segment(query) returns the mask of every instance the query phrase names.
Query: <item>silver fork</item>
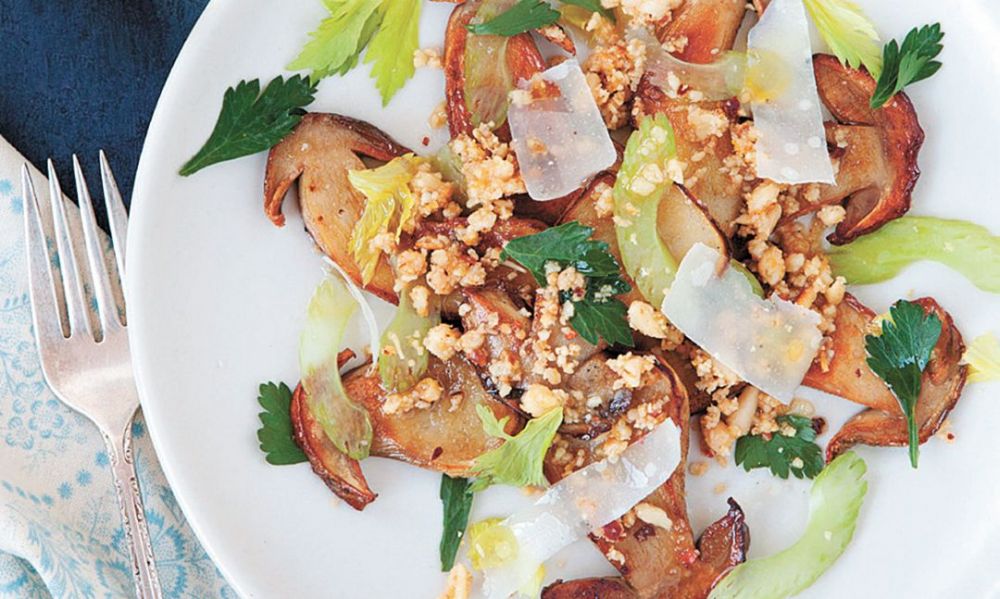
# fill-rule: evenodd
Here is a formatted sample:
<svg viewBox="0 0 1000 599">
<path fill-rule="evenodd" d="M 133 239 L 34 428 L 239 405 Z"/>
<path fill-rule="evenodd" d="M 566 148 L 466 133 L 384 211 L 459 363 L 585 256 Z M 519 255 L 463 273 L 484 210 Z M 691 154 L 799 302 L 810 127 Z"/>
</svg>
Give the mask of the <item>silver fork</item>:
<svg viewBox="0 0 1000 599">
<path fill-rule="evenodd" d="M 98 331 L 92 327 L 83 291 L 83 276 L 77 265 L 72 233 L 67 222 L 62 193 L 52 161 L 48 162 L 49 189 L 53 226 L 65 301 L 65 323 L 62 317 L 43 222 L 27 164 L 22 171 L 24 194 L 24 222 L 34 331 L 45 379 L 56 395 L 66 404 L 91 420 L 101 432 L 108 450 L 137 592 L 139 599 L 159 599 L 161 593 L 131 449 L 131 424 L 139 403 L 133 376 L 125 320 L 119 312 L 111 283 L 111 276 L 123 277 L 108 272 L 91 200 L 79 161 L 74 155 L 73 163 L 86 255 L 97 311 Z M 118 274 L 124 272 L 127 213 L 105 155 L 100 153 L 103 189 Z"/>
</svg>

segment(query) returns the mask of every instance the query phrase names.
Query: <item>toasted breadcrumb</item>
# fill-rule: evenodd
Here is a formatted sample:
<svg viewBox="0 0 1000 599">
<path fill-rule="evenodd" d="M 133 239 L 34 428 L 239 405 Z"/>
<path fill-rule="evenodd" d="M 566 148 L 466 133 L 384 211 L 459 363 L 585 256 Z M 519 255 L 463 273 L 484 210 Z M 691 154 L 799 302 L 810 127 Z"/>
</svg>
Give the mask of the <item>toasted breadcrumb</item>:
<svg viewBox="0 0 1000 599">
<path fill-rule="evenodd" d="M 471 595 L 473 579 L 472 575 L 462 563 L 456 563 L 453 568 L 449 571 L 445 590 L 438 597 L 438 599 L 468 599 Z"/>
<path fill-rule="evenodd" d="M 451 325 L 445 324 L 438 324 L 429 330 L 423 340 L 423 344 L 430 353 L 442 361 L 446 361 L 452 358 L 459 348 L 459 342 L 461 337 L 461 333 Z"/>
<path fill-rule="evenodd" d="M 426 409 L 441 399 L 443 392 L 441 385 L 434 379 L 428 377 L 423 379 L 406 392 L 388 394 L 382 406 L 382 412 L 388 415 L 408 412 L 415 409 Z"/>
<path fill-rule="evenodd" d="M 540 417 L 553 409 L 561 407 L 566 404 L 569 396 L 566 392 L 560 389 L 552 389 L 546 385 L 538 384 L 530 384 L 520 399 L 520 408 L 535 418 Z"/>
</svg>

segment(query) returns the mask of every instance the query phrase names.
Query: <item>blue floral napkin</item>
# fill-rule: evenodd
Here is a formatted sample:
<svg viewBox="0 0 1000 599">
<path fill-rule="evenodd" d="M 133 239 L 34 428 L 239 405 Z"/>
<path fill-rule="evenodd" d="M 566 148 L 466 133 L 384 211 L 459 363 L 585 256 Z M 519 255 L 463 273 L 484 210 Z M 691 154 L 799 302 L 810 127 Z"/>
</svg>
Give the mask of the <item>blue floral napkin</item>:
<svg viewBox="0 0 1000 599">
<path fill-rule="evenodd" d="M 134 596 L 128 554 L 115 497 L 108 459 L 100 434 L 91 423 L 62 404 L 44 382 L 32 334 L 24 251 L 20 170 L 25 159 L 0 136 L 0 598 L 117 598 Z M 133 427 L 137 468 L 164 597 L 236 597 L 189 528 L 165 480 L 140 416 Z M 45 189 L 43 176 L 33 169 L 36 189 Z"/>
</svg>

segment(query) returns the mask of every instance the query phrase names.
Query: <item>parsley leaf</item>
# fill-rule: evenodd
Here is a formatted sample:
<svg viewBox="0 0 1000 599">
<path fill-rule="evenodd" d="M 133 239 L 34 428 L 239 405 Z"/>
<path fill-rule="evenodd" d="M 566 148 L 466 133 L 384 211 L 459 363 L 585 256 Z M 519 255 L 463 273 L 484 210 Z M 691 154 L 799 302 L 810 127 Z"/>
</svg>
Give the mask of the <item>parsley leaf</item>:
<svg viewBox="0 0 1000 599">
<path fill-rule="evenodd" d="M 478 35 L 487 35 L 512 36 L 556 23 L 561 15 L 546 2 L 542 0 L 520 0 L 514 6 L 486 22 L 466 25 L 467 30 Z"/>
<path fill-rule="evenodd" d="M 396 92 L 412 77 L 415 71 L 413 56 L 419 45 L 419 28 L 422 0 L 391 0 L 383 3 L 381 25 L 371 40 L 364 62 L 373 64 L 371 74 L 382 97 L 383 106 L 387 105 Z"/>
<path fill-rule="evenodd" d="M 476 458 L 471 473 L 478 477 L 471 487 L 472 492 L 476 492 L 495 484 L 505 484 L 519 487 L 530 486 L 544 487 L 548 485 L 543 473 L 543 460 L 563 419 L 563 408 L 555 408 L 539 417 L 529 420 L 524 429 L 514 436 L 507 434 L 504 429 L 509 417 L 498 421 L 492 411 L 484 405 L 477 405 L 476 409 L 484 429 L 488 435 L 500 438 L 505 441 L 500 447 L 486 452 Z"/>
<path fill-rule="evenodd" d="M 915 417 L 916 404 L 921 390 L 921 375 L 941 334 L 943 324 L 935 314 L 926 314 L 919 305 L 901 299 L 890 308 L 889 317 L 883 323 L 881 336 L 867 335 L 865 339 L 868 356 L 867 362 L 872 371 L 885 381 L 899 402 L 907 422 L 909 437 L 909 454 L 912 467 L 917 468 L 919 449 L 918 428 Z"/>
<path fill-rule="evenodd" d="M 275 465 L 294 464 L 307 461 L 307 457 L 294 440 L 294 434 L 290 415 L 291 391 L 286 384 L 276 385 L 272 382 L 260 385 L 259 390 L 258 402 L 265 411 L 258 414 L 262 426 L 257 432 L 260 448 L 266 455 L 266 462 Z"/>
<path fill-rule="evenodd" d="M 772 474 L 786 480 L 790 472 L 797 478 L 815 478 L 824 467 L 823 451 L 815 442 L 816 434 L 810 418 L 793 415 L 786 415 L 777 417 L 778 424 L 787 424 L 795 428 L 796 432 L 794 436 L 786 436 L 780 433 L 774 433 L 768 438 L 762 435 L 746 435 L 737 440 L 734 455 L 735 461 L 747 471 L 757 468 L 768 467 Z"/>
<path fill-rule="evenodd" d="M 943 49 L 941 42 L 944 36 L 939 23 L 932 25 L 927 25 L 910 31 L 900 47 L 894 39 L 884 46 L 883 55 L 884 67 L 878 79 L 877 85 L 870 104 L 874 110 L 881 107 L 906 86 L 926 79 L 935 74 L 942 66 L 941 62 L 934 60 Z"/>
<path fill-rule="evenodd" d="M 583 8 L 592 12 L 596 12 L 609 19 L 613 22 L 615 21 L 615 16 L 613 12 L 602 5 L 600 0 L 562 0 L 562 4 L 577 6 Z"/>
<path fill-rule="evenodd" d="M 358 56 L 379 26 L 382 18 L 382 13 L 378 11 L 383 0 L 330 0 L 325 3 L 330 13 L 310 35 L 311 39 L 303 48 L 298 57 L 286 67 L 290 70 L 312 70 L 312 81 L 317 81 L 332 74 L 344 74 L 357 64 Z"/>
<path fill-rule="evenodd" d="M 860 8 L 852 0 L 805 0 L 805 5 L 822 38 L 842 63 L 856 69 L 863 64 L 874 78 L 878 78 L 881 74 L 883 62 L 879 35 L 874 25 Z"/>
<path fill-rule="evenodd" d="M 178 172 L 183 176 L 188 176 L 210 165 L 267 150 L 276 144 L 296 127 L 304 113 L 302 108 L 313 101 L 317 88 L 307 79 L 297 75 L 285 80 L 280 76 L 272 80 L 261 94 L 259 80 L 243 81 L 225 92 L 221 111 L 212 133 L 202 148 Z"/>
<path fill-rule="evenodd" d="M 439 548 L 442 572 L 446 572 L 452 569 L 459 546 L 465 533 L 473 498 L 473 493 L 470 489 L 470 481 L 465 478 L 453 478 L 443 473 L 439 493 L 443 506 L 443 530 Z"/>
<path fill-rule="evenodd" d="M 574 303 L 574 314 L 569 322 L 573 328 L 585 339 L 589 342 L 596 345 L 599 337 L 603 337 L 608 343 L 631 347 L 634 343 L 631 331 L 627 321 L 627 309 L 623 302 L 616 300 L 602 302 L 590 301 L 583 301 Z"/>
<path fill-rule="evenodd" d="M 624 304 L 612 296 L 630 291 L 632 287 L 622 278 L 620 265 L 610 251 L 607 243 L 590 239 L 594 229 L 573 221 L 534 234 L 514 239 L 505 244 L 501 259 L 513 259 L 531 272 L 540 285 L 547 285 L 546 264 L 555 261 L 562 269 L 572 266 L 586 278 L 587 291 L 583 299 L 573 299 L 568 292 L 562 300 L 573 300 L 574 312 L 569 324 L 588 342 L 596 345 L 602 336 L 607 342 L 632 347 L 633 341 Z"/>
</svg>

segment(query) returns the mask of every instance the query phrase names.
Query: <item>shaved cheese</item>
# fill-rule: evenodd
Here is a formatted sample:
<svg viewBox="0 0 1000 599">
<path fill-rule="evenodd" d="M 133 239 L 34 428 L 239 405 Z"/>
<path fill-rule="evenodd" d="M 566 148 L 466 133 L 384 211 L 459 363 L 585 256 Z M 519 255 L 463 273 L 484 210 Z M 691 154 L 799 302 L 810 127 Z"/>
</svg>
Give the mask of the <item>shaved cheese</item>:
<svg viewBox="0 0 1000 599">
<path fill-rule="evenodd" d="M 532 199 L 541 201 L 559 198 L 579 189 L 593 176 L 613 164 L 616 158 L 616 152 L 605 124 L 582 71 L 576 61 L 568 60 L 541 73 L 530 81 L 521 81 L 519 90 L 513 93 L 508 115 L 514 149 L 528 193 Z"/>
<path fill-rule="evenodd" d="M 747 82 L 751 97 L 751 107 L 758 136 L 757 147 L 757 176 L 781 183 L 796 184 L 814 182 L 834 184 L 835 178 L 827 147 L 820 101 L 814 74 L 808 20 L 802 0 L 772 0 L 759 22 L 749 33 L 748 50 Z"/>
<path fill-rule="evenodd" d="M 766 393 L 783 401 L 791 400 L 794 392 L 801 383 L 819 348 L 822 336 L 818 328 L 820 318 L 817 313 L 774 296 L 769 301 L 756 297 L 747 278 L 734 268 L 726 268 L 720 277 L 716 272 L 721 260 L 725 260 L 717 251 L 699 243 L 691 248 L 681 263 L 674 281 L 663 303 L 662 310 L 671 322 L 700 347 L 743 379 Z"/>
<path fill-rule="evenodd" d="M 681 456 L 680 431 L 672 421 L 666 420 L 638 442 L 630 446 L 613 462 L 609 460 L 597 462 L 573 473 L 554 485 L 530 507 L 509 517 L 497 525 L 513 547 L 507 554 L 508 558 L 484 570 L 484 595 L 491 599 L 506 599 L 533 579 L 541 565 L 560 550 L 623 515 L 666 481 L 679 464 Z"/>
</svg>

